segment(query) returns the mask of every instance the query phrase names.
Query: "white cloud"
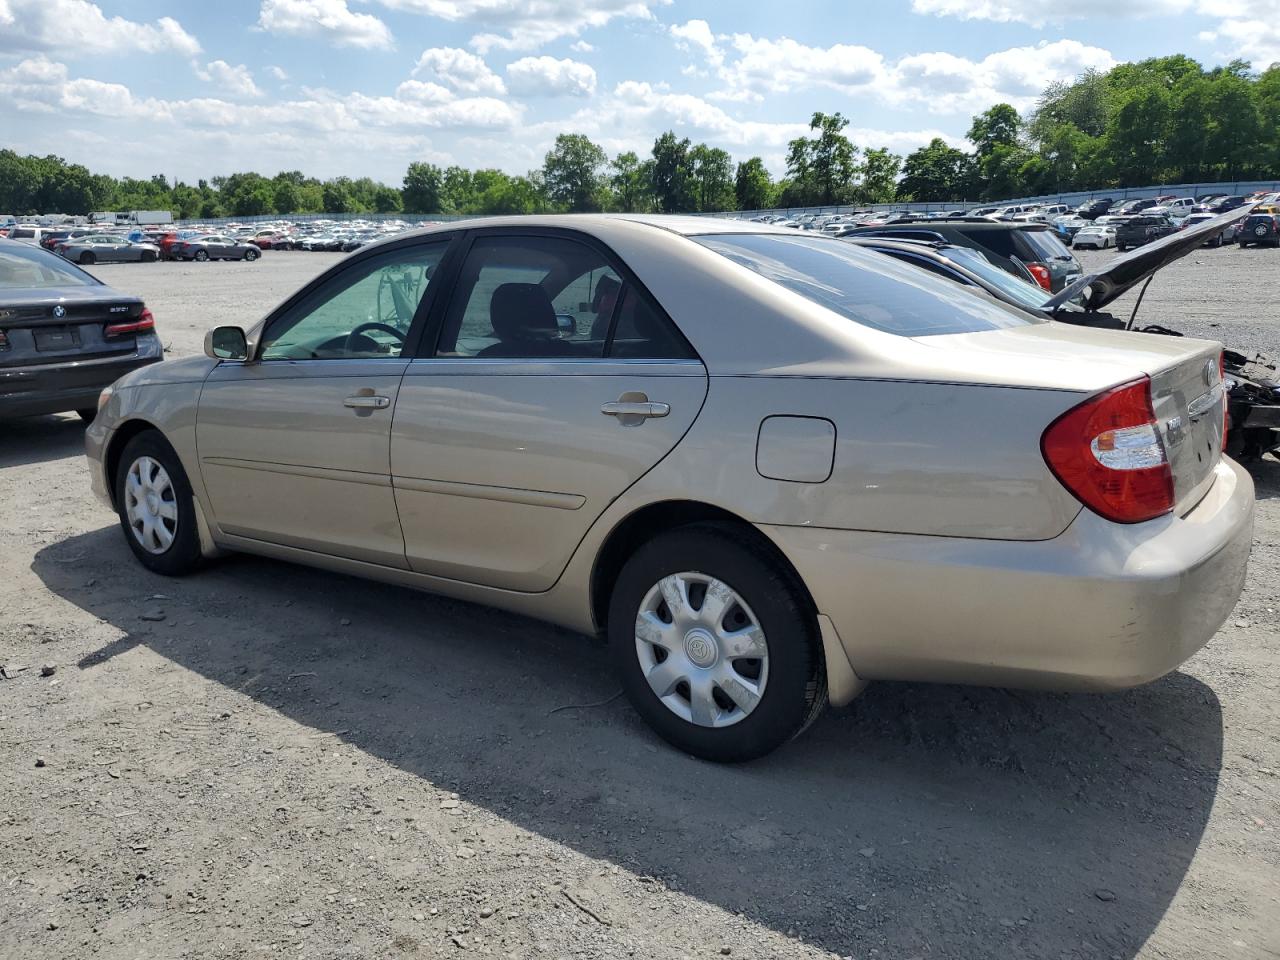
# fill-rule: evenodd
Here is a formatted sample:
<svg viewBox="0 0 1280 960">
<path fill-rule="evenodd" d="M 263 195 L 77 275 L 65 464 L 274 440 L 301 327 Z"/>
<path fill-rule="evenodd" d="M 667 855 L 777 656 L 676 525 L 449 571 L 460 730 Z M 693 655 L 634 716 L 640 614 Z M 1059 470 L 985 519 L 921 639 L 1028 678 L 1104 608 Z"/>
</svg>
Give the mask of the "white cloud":
<svg viewBox="0 0 1280 960">
<path fill-rule="evenodd" d="M 1223 56 L 1249 60 L 1255 68 L 1263 69 L 1280 60 L 1280 0 L 1199 0 L 1198 9 L 1203 15 L 1221 18 L 1215 29 L 1201 33 L 1200 39 L 1224 47 Z"/>
<path fill-rule="evenodd" d="M 593 45 L 584 40 L 578 40 L 570 45 L 570 49 L 579 53 L 589 53 L 595 50 Z"/>
<path fill-rule="evenodd" d="M 1037 27 L 1049 23 L 1059 23 L 1076 19 L 1126 19 L 1180 15 L 1192 6 L 1192 0 L 1083 0 L 1072 0 L 1068 3 L 1031 4 L 1020 0 L 912 0 L 912 9 L 915 13 L 954 17 L 962 19 L 1025 23 Z"/>
<path fill-rule="evenodd" d="M 465 50 L 454 48 L 431 48 L 423 51 L 412 72 L 414 76 L 425 74 L 455 90 L 463 92 L 501 95 L 507 92 L 504 83 L 488 66 L 483 59 Z"/>
<path fill-rule="evenodd" d="M 390 48 L 394 46 L 391 34 L 385 23 L 373 15 L 350 11 L 346 0 L 262 0 L 257 23 L 257 29 L 277 34 L 324 38 L 334 45 L 369 49 L 376 48 Z"/>
<path fill-rule="evenodd" d="M 171 17 L 162 17 L 151 23 L 132 21 L 119 16 L 107 17 L 97 5 L 86 0 L 0 0 L 0 53 L 61 52 L 68 54 L 127 53 L 135 52 L 152 53 L 170 52 L 192 57 L 202 52 L 199 42 Z"/>
<path fill-rule="evenodd" d="M 208 63 L 202 70 L 197 63 L 194 67 L 196 75 L 214 87 L 214 91 L 240 97 L 259 97 L 264 94 L 254 81 L 250 70 L 244 64 L 233 66 L 222 60 L 216 60 Z"/>
<path fill-rule="evenodd" d="M 700 19 L 693 19 L 681 25 L 672 25 L 669 29 L 671 34 L 676 40 L 677 47 L 682 50 L 700 52 L 710 65 L 717 69 L 722 66 L 724 59 L 723 51 L 719 47 L 707 21 Z"/>
<path fill-rule="evenodd" d="M 506 70 L 512 92 L 520 95 L 539 96 L 590 96 L 595 94 L 597 79 L 595 70 L 589 65 L 569 59 L 558 60 L 548 56 L 523 58 L 509 65 Z"/>
<path fill-rule="evenodd" d="M 493 49 L 532 50 L 562 37 L 577 37 L 588 28 L 598 28 L 617 18 L 652 20 L 654 8 L 669 4 L 673 0 L 378 0 L 384 7 L 421 14 L 452 22 L 475 22 L 492 31 L 474 35 L 470 42 L 482 55 Z"/>
<path fill-rule="evenodd" d="M 1070 79 L 1089 68 L 1107 70 L 1117 62 L 1109 51 L 1068 39 L 999 51 L 977 61 L 945 52 L 928 52 L 904 56 L 893 62 L 865 46 L 841 44 L 815 48 L 785 37 L 774 39 L 742 34 L 714 36 L 704 21 L 692 21 L 671 30 L 679 47 L 702 56 L 724 86 L 709 96 L 718 101 L 761 101 L 768 95 L 811 89 L 831 89 L 845 95 L 874 97 L 894 105 L 921 105 L 934 113 L 966 113 L 1002 100 L 1022 109 L 1030 106 L 1050 82 Z"/>
<path fill-rule="evenodd" d="M 282 82 L 288 80 L 289 75 L 284 69 L 277 65 L 272 65 L 267 67 L 267 72 L 271 74 L 275 79 Z"/>
</svg>

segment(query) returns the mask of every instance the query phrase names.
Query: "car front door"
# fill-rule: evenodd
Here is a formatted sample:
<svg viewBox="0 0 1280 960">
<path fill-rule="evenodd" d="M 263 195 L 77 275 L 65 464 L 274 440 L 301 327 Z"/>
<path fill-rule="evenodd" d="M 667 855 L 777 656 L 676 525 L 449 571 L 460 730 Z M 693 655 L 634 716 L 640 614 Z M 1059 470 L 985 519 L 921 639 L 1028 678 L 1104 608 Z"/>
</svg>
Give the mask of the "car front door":
<svg viewBox="0 0 1280 960">
<path fill-rule="evenodd" d="M 397 396 L 413 342 L 420 334 L 434 289 L 436 270 L 449 247 L 449 238 L 403 245 L 347 263 L 300 293 L 267 320 L 251 363 L 222 362 L 207 378 L 200 399 L 196 428 L 200 467 L 216 524 L 224 533 L 395 567 L 407 566 L 390 478 L 389 439 Z"/>
<path fill-rule="evenodd" d="M 426 338 L 421 356 L 409 364 L 401 387 L 392 434 L 392 479 L 411 569 L 425 574 L 519 591 L 543 591 L 555 583 L 584 535 L 604 509 L 677 445 L 698 414 L 708 389 L 705 368 L 662 310 L 609 251 L 574 233 L 478 231 L 457 271 L 447 311 L 442 311 L 437 336 Z"/>
</svg>

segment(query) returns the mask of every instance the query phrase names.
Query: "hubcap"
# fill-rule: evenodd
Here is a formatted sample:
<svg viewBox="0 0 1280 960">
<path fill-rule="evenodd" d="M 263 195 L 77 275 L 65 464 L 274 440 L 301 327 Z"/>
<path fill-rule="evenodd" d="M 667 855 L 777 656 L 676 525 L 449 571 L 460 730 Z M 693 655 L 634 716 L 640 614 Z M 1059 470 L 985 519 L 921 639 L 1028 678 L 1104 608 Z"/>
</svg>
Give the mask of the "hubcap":
<svg viewBox="0 0 1280 960">
<path fill-rule="evenodd" d="M 178 515 L 175 493 L 171 479 L 161 464 L 147 455 L 135 460 L 127 473 L 124 494 L 126 518 L 135 539 L 148 552 L 156 555 L 163 554 L 172 545 L 177 531 Z"/>
<path fill-rule="evenodd" d="M 768 680 L 768 646 L 759 622 L 742 597 L 724 582 L 705 574 L 689 571 L 666 576 L 650 589 L 640 605 L 635 628 L 636 650 L 641 669 L 651 689 L 666 707 L 686 721 L 702 727 L 726 727 L 741 721 L 758 706 Z"/>
</svg>

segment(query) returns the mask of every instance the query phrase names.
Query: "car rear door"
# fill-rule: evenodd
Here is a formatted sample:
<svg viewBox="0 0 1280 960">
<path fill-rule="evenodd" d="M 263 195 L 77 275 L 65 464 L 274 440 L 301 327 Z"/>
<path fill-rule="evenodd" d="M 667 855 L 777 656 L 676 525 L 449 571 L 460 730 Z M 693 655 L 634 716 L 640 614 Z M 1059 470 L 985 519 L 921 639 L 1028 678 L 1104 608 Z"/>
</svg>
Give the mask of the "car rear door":
<svg viewBox="0 0 1280 960">
<path fill-rule="evenodd" d="M 420 573 L 519 591 L 543 591 L 557 580 L 582 538 L 604 509 L 678 444 L 700 411 L 707 389 L 706 370 L 665 313 L 611 253 L 591 239 L 571 231 L 477 230 L 458 268 L 448 307 L 432 323 L 440 328 L 405 372 L 392 429 L 391 472 L 409 566 Z"/>
<path fill-rule="evenodd" d="M 200 398 L 196 429 L 201 471 L 217 526 L 228 534 L 399 568 L 406 567 L 403 541 L 390 482 L 389 438 L 397 395 L 414 340 L 420 335 L 435 285 L 434 278 L 451 240 L 435 236 L 346 262 L 291 299 L 267 321 L 252 362 L 223 362 L 207 377 Z"/>
</svg>

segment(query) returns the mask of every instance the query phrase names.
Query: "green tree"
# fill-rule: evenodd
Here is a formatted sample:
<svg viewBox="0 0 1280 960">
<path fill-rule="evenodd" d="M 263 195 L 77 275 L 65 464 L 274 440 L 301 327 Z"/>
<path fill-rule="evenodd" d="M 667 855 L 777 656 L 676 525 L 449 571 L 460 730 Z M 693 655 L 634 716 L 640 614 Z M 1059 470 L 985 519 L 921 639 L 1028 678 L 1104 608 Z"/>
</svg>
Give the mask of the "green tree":
<svg viewBox="0 0 1280 960">
<path fill-rule="evenodd" d="M 343 178 L 337 178 L 325 182 L 322 186 L 322 199 L 324 212 L 331 213 L 346 213 L 354 211 L 354 204 L 349 185 Z"/>
<path fill-rule="evenodd" d="M 587 212 L 601 209 L 605 184 L 603 171 L 609 161 L 605 151 L 583 134 L 558 134 L 551 150 L 545 156 L 541 174 L 547 197 L 554 204 L 571 212 Z"/>
<path fill-rule="evenodd" d="M 738 210 L 746 210 L 766 209 L 774 203 L 775 189 L 772 178 L 760 157 L 756 156 L 737 164 L 734 187 Z"/>
<path fill-rule="evenodd" d="M 857 160 L 857 149 L 842 132 L 848 126 L 848 120 L 839 112 L 830 115 L 815 111 L 810 120 L 810 130 L 818 132 L 816 137 L 802 137 L 790 140 L 787 158 L 788 174 L 797 192 L 815 203 L 822 204 L 840 203 L 852 196 L 858 171 Z"/>
<path fill-rule="evenodd" d="M 703 212 L 715 212 L 733 209 L 736 201 L 734 189 L 732 158 L 725 150 L 699 144 L 691 148 L 688 155 L 690 181 L 697 210 Z"/>
<path fill-rule="evenodd" d="M 902 158 L 892 153 L 886 148 L 869 148 L 864 150 L 861 182 L 858 189 L 860 202 L 880 204 L 893 202 L 897 195 L 897 181 L 903 162 Z"/>
<path fill-rule="evenodd" d="M 635 152 L 628 151 L 617 155 L 609 166 L 612 172 L 610 180 L 617 208 L 625 212 L 645 211 L 651 208 L 651 161 L 642 162 Z"/>
<path fill-rule="evenodd" d="M 403 210 L 408 213 L 431 214 L 443 212 L 443 194 L 444 180 L 443 171 L 436 165 L 423 162 L 411 162 L 403 179 L 402 194 Z"/>
<path fill-rule="evenodd" d="M 967 139 L 974 144 L 979 161 L 983 161 L 993 153 L 998 146 L 1013 147 L 1017 145 L 1022 127 L 1021 119 L 1013 106 L 1006 103 L 999 103 L 973 118 Z"/>
<path fill-rule="evenodd" d="M 667 131 L 656 139 L 652 150 L 653 164 L 651 170 L 652 191 L 658 210 L 666 213 L 693 211 L 695 203 L 692 191 L 689 163 L 690 141 L 686 138 L 680 139 L 671 131 Z"/>
<path fill-rule="evenodd" d="M 973 158 L 965 152 L 951 146 L 940 138 L 934 138 L 929 144 L 907 155 L 902 168 L 903 175 L 898 187 L 899 194 L 916 201 L 949 201 L 963 199 L 972 192 Z"/>
</svg>

